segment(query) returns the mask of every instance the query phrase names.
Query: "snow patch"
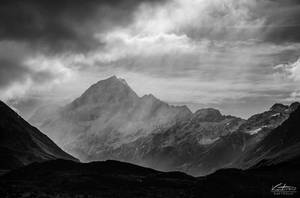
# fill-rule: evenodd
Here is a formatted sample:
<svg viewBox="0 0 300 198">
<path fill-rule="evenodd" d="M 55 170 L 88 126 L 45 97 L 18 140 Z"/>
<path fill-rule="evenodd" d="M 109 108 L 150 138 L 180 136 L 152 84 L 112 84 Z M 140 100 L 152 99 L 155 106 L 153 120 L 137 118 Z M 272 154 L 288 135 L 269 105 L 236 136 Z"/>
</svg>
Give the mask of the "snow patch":
<svg viewBox="0 0 300 198">
<path fill-rule="evenodd" d="M 207 145 L 211 144 L 220 139 L 219 137 L 215 138 L 202 138 L 197 142 L 202 145 Z"/>
<path fill-rule="evenodd" d="M 276 117 L 280 115 L 280 113 L 276 113 L 276 114 L 271 115 L 271 117 Z"/>
<path fill-rule="evenodd" d="M 253 135 L 258 133 L 262 128 L 257 128 L 259 129 L 252 130 L 248 132 L 250 135 Z"/>
<path fill-rule="evenodd" d="M 262 130 L 262 129 L 267 127 L 267 125 L 265 125 L 261 127 L 250 131 L 248 132 L 251 136 L 252 135 L 256 134 Z"/>
</svg>

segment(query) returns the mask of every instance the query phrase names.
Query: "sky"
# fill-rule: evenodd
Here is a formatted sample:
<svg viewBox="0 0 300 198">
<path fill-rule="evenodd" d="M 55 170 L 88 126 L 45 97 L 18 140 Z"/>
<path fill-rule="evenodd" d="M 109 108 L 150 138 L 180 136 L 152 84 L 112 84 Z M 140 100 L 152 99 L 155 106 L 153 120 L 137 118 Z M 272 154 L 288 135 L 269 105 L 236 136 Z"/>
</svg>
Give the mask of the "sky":
<svg viewBox="0 0 300 198">
<path fill-rule="evenodd" d="M 57 1 L 43 0 L 5 0 L 0 2 L 0 99 L 8 103 L 27 119 L 40 106 L 53 103 L 64 104 L 76 98 L 93 83 L 113 75 L 123 78 L 140 96 L 151 93 L 160 99 L 174 105 L 187 105 L 193 112 L 199 108 L 212 107 L 220 109 L 222 113 L 239 116 L 246 118 L 255 113 L 261 112 L 278 102 L 286 104 L 300 100 L 300 0 L 102 0 L 78 1 L 64 0 Z"/>
</svg>

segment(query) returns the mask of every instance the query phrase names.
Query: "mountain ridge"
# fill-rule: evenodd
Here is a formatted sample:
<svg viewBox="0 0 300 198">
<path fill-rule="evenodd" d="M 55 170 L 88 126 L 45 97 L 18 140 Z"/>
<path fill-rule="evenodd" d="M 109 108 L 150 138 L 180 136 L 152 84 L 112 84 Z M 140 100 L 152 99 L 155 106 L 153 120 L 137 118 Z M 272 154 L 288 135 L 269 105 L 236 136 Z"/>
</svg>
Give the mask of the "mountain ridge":
<svg viewBox="0 0 300 198">
<path fill-rule="evenodd" d="M 46 135 L 42 133 L 36 128 L 32 126 L 21 117 L 8 106 L 4 102 L 0 101 L 0 152 L 1 158 L 0 168 L 5 169 L 9 169 L 14 168 L 31 163 L 37 161 L 42 161 L 52 159 L 60 158 L 72 160 L 78 160 L 70 155 L 66 153 L 61 149 L 50 139 Z"/>
<path fill-rule="evenodd" d="M 153 131 L 158 130 L 188 117 L 193 113 L 185 106 L 178 107 L 170 105 L 158 99 L 151 94 L 140 97 L 133 91 L 125 81 L 114 76 L 107 79 L 101 80 L 91 86 L 80 96 L 65 106 L 61 108 L 51 116 L 40 124 L 38 119 L 34 122 L 53 139 L 68 151 L 80 155 L 83 159 L 88 156 L 92 156 L 92 153 L 99 155 L 96 159 L 104 159 L 108 157 L 101 156 L 101 152 L 111 148 L 115 148 L 125 143 L 133 141 L 138 138 L 147 135 Z M 43 118 L 42 114 L 34 118 Z M 90 149 L 85 145 L 91 145 Z"/>
<path fill-rule="evenodd" d="M 219 110 L 212 108 L 200 109 L 193 113 L 185 106 L 178 107 L 170 105 L 149 94 L 139 97 L 129 86 L 126 81 L 113 76 L 107 79 L 100 80 L 85 91 L 82 95 L 66 106 L 57 114 L 41 125 L 42 129 L 61 145 L 70 152 L 78 156 L 85 161 L 112 159 L 125 161 L 162 170 L 178 170 L 197 175 L 207 174 L 221 168 L 232 167 L 241 167 L 234 163 L 243 153 L 253 148 L 261 141 L 274 129 L 283 123 L 300 104 L 296 102 L 289 105 L 275 104 L 267 111 L 253 115 L 246 120 L 230 115 L 223 115 Z"/>
</svg>

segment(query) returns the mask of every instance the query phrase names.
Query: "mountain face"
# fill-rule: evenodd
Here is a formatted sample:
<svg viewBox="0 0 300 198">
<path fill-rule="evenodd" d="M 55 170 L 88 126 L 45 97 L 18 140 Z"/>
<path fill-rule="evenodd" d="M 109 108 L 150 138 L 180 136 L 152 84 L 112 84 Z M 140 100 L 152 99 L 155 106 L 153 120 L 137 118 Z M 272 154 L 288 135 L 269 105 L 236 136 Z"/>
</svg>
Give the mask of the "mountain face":
<svg viewBox="0 0 300 198">
<path fill-rule="evenodd" d="M 275 104 L 267 111 L 252 116 L 246 120 L 228 115 L 222 115 L 219 110 L 211 108 L 201 109 L 192 114 L 187 107 L 177 107 L 171 106 L 157 99 L 152 95 L 147 95 L 140 97 L 132 90 L 124 80 L 114 76 L 105 80 L 100 81 L 89 88 L 78 98 L 69 104 L 54 111 L 39 111 L 32 119 L 38 126 L 67 151 L 77 156 L 84 161 L 112 159 L 125 161 L 162 170 L 180 170 L 195 175 L 204 175 L 225 167 L 242 168 L 249 167 L 252 163 L 247 164 L 243 158 L 263 140 L 267 137 L 270 132 L 282 124 L 299 105 L 299 103 L 294 103 L 289 106 L 280 104 Z"/>
<path fill-rule="evenodd" d="M 100 160 L 110 158 L 109 151 L 119 147 L 124 144 L 134 141 L 139 138 L 147 135 L 156 130 L 170 126 L 179 120 L 183 120 L 187 118 L 192 114 L 188 108 L 184 106 L 180 107 L 171 106 L 159 100 L 152 95 L 147 95 L 140 97 L 132 90 L 124 80 L 114 76 L 104 80 L 100 81 L 89 88 L 78 98 L 69 104 L 53 113 L 45 119 L 43 113 L 39 112 L 39 116 L 34 116 L 31 122 L 39 124 L 38 126 L 56 142 L 69 152 L 75 154 L 84 160 Z M 42 118 L 41 122 L 37 117 Z"/>
<path fill-rule="evenodd" d="M 200 170 L 207 170 L 208 172 L 212 172 L 218 169 L 223 168 L 248 168 L 252 166 L 256 163 L 265 158 L 262 156 L 259 157 L 255 155 L 257 158 L 250 163 L 249 158 L 252 152 L 259 149 L 258 147 L 269 135 L 271 133 L 279 127 L 286 121 L 287 121 L 291 113 L 292 113 L 299 107 L 299 103 L 296 102 L 291 104 L 290 106 L 280 104 L 276 104 L 272 106 L 269 110 L 262 113 L 251 116 L 251 117 L 243 122 L 234 132 L 224 136 L 220 137 L 220 138 L 213 147 L 208 150 L 202 158 L 199 158 L 192 163 L 191 169 L 192 173 L 196 172 L 196 173 Z M 277 143 L 269 143 L 270 147 L 275 147 Z"/>
<path fill-rule="evenodd" d="M 124 145 L 114 150 L 109 150 L 111 158 L 116 159 L 133 162 L 139 164 L 148 166 L 162 170 L 180 170 L 195 175 L 202 175 L 211 173 L 221 168 L 231 167 L 236 168 L 246 168 L 250 166 L 240 159 L 248 155 L 248 152 L 256 148 L 259 143 L 266 138 L 269 133 L 277 127 L 280 126 L 299 105 L 299 103 L 294 103 L 289 106 L 276 104 L 267 111 L 250 117 L 249 119 L 245 120 L 231 116 L 225 116 L 215 109 L 205 109 L 199 110 L 192 115 L 189 119 L 179 122 L 168 128 L 139 139 L 133 142 Z"/>
<path fill-rule="evenodd" d="M 236 130 L 236 129 L 245 121 L 237 117 L 221 115 L 220 111 L 213 109 L 202 109 L 193 114 L 190 118 L 177 123 L 168 128 L 139 139 L 131 143 L 125 144 L 115 150 L 110 152 L 113 159 L 119 159 L 132 162 L 162 170 L 178 170 L 197 175 L 202 174 L 206 174 L 208 170 L 204 166 L 197 166 L 197 170 L 192 170 L 194 161 L 203 161 L 202 165 L 205 163 L 202 159 L 210 149 L 213 149 L 223 136 L 230 134 Z M 216 168 L 217 166 L 213 164 L 212 168 Z"/>
<path fill-rule="evenodd" d="M 294 103 L 289 106 L 280 104 L 275 104 L 268 110 L 262 113 L 257 114 L 252 116 L 248 119 L 243 121 L 233 132 L 226 135 L 220 137 L 215 143 L 210 145 L 206 150 L 201 157 L 198 157 L 190 163 L 187 172 L 194 174 L 205 174 L 210 173 L 217 170 L 221 168 L 248 168 L 255 163 L 248 164 L 242 159 L 247 156 L 249 151 L 256 149 L 258 144 L 265 139 L 268 135 L 270 133 L 278 127 L 289 118 L 289 115 L 299 107 L 299 103 Z M 257 163 L 258 161 L 254 162 Z"/>
<path fill-rule="evenodd" d="M 0 101 L 0 156 L 1 160 L 0 165 L 0 169 L 9 169 L 19 167 L 34 162 L 39 161 L 43 161 L 53 159 L 64 159 L 73 160 L 77 161 L 78 160 L 66 153 L 62 150 L 52 141 L 48 137 L 32 126 L 24 120 L 16 113 L 5 104 Z"/>
<path fill-rule="evenodd" d="M 285 121 L 279 126 L 270 132 L 259 142 L 245 151 L 243 156 L 238 160 L 239 165 L 243 168 L 248 168 L 255 165 L 256 167 L 258 166 L 274 164 L 290 160 L 300 155 L 300 127 L 299 123 L 300 119 L 300 107 L 296 108 L 300 104 L 294 103 L 288 108 L 284 109 L 293 111 L 287 120 Z"/>
<path fill-rule="evenodd" d="M 195 175 L 202 175 L 214 172 L 219 169 L 228 167 L 241 168 L 250 167 L 243 163 L 236 163 L 250 150 L 254 149 L 260 141 L 261 141 L 273 130 L 282 124 L 299 105 L 299 103 L 294 103 L 288 106 L 276 104 L 267 111 L 250 117 L 249 119 L 245 120 L 231 116 L 225 116 L 215 109 L 202 109 L 195 112 L 189 119 L 179 122 L 168 128 L 139 139 L 133 142 L 123 145 L 115 150 L 110 150 L 110 154 L 111 158 L 124 160 L 148 166 L 162 170 L 180 170 Z"/>
<path fill-rule="evenodd" d="M 269 110 L 262 113 L 251 116 L 239 129 L 239 131 L 243 132 L 248 133 L 251 135 L 264 132 L 269 131 L 275 128 L 280 125 L 289 117 L 290 113 L 294 111 L 299 105 L 299 104 L 300 103 L 296 102 L 289 105 L 291 106 L 280 104 L 274 104 Z"/>
</svg>

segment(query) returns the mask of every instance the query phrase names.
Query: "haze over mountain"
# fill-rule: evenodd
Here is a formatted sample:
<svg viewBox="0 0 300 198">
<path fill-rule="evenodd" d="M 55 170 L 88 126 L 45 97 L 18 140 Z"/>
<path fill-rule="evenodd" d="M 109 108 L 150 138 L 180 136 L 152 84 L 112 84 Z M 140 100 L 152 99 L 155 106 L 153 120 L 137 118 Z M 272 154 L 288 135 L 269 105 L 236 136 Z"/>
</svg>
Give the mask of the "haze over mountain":
<svg viewBox="0 0 300 198">
<path fill-rule="evenodd" d="M 68 160 L 79 161 L 77 159 L 70 155 L 65 152 L 61 149 L 51 140 L 45 135 L 36 128 L 32 126 L 23 119 L 16 113 L 4 103 L 0 100 L 0 165 L 0 169 L 10 169 L 15 168 L 32 163 L 33 162 L 37 162 L 55 159 L 64 159 Z"/>
<path fill-rule="evenodd" d="M 157 99 L 152 95 L 147 95 L 140 97 L 130 88 L 126 81 L 113 76 L 113 77 L 100 81 L 89 88 L 77 99 L 65 106 L 55 110 L 39 109 L 30 121 L 35 124 L 67 151 L 85 161 L 111 159 L 126 161 L 162 170 L 178 170 L 197 175 L 207 174 L 221 168 L 231 167 L 244 168 L 249 166 L 239 160 L 254 148 L 274 129 L 283 123 L 300 104 L 295 102 L 289 106 L 280 104 L 275 104 L 267 111 L 252 116 L 246 120 L 228 115 L 222 115 L 219 110 L 211 108 L 201 109 L 193 113 L 185 106 L 180 107 L 172 106 Z"/>
<path fill-rule="evenodd" d="M 236 198 L 276 197 L 277 193 L 290 194 L 299 197 L 300 181 L 300 102 L 300 77 L 300 0 L 58 0 L 2 0 L 0 4 L 0 101 L 0 136 L 0 198 L 62 198 L 97 198 L 101 197 L 160 198 L 205 198 L 209 197 Z"/>
<path fill-rule="evenodd" d="M 56 160 L 39 163 L 33 163 L 27 166 L 14 170 L 0 177 L 0 196 L 7 197 L 58 197 L 168 197 L 240 197 L 274 197 L 275 194 L 282 193 L 297 197 L 297 187 L 300 183 L 300 173 L 299 169 L 300 161 L 300 137 L 299 133 L 300 127 L 299 121 L 300 115 L 300 108 L 298 102 L 288 106 L 276 104 L 270 108 L 270 110 L 254 116 L 246 121 L 238 119 L 242 122 L 239 127 L 241 131 L 229 133 L 224 137 L 236 134 L 243 134 L 249 137 L 256 137 L 261 131 L 251 132 L 245 132 L 244 128 L 252 130 L 252 126 L 259 127 L 253 123 L 254 118 L 260 118 L 258 123 L 270 129 L 270 131 L 264 130 L 264 138 L 252 147 L 248 147 L 243 154 L 243 160 L 253 163 L 245 170 L 233 169 L 225 169 L 219 170 L 210 175 L 199 177 L 194 177 L 178 172 L 163 172 L 126 163 L 111 160 L 100 162 L 81 163 L 64 160 Z M 193 117 L 205 123 L 236 119 L 238 118 L 223 116 L 216 110 L 210 109 L 206 109 L 197 112 Z M 283 123 L 276 127 L 278 122 L 271 122 L 273 117 L 283 117 L 289 115 Z M 280 184 L 290 186 L 282 190 L 279 185 L 277 192 L 275 186 Z"/>
<path fill-rule="evenodd" d="M 276 104 L 267 111 L 253 116 L 247 120 L 243 120 L 232 116 L 222 116 L 217 110 L 209 109 L 199 110 L 189 119 L 178 123 L 157 133 L 155 133 L 139 139 L 132 143 L 127 144 L 114 151 L 111 155 L 116 159 L 123 159 L 126 161 L 132 161 L 136 163 L 143 162 L 142 164 L 159 169 L 166 170 L 180 170 L 195 175 L 204 175 L 215 171 L 221 168 L 231 167 L 238 168 L 249 168 L 249 165 L 243 163 L 239 164 L 235 162 L 241 158 L 247 156 L 247 152 L 255 147 L 274 129 L 279 126 L 288 118 L 290 113 L 294 111 L 299 105 L 299 103 L 294 103 L 289 106 Z M 206 112 L 204 113 L 199 116 L 199 112 Z M 282 108 L 275 108 L 278 106 Z M 271 144 L 270 146 L 276 146 Z"/>
<path fill-rule="evenodd" d="M 24 118 L 28 118 L 37 107 L 51 103 L 73 99 L 84 91 L 88 85 L 114 74 L 126 79 L 139 96 L 151 93 L 160 99 L 174 105 L 185 104 L 194 111 L 201 108 L 212 107 L 219 109 L 225 114 L 236 115 L 246 118 L 265 109 L 277 102 L 290 102 L 300 100 L 300 60 L 300 39 L 299 26 L 300 0 L 294 0 L 143 0 L 111 0 L 73 1 L 69 0 L 51 1 L 29 0 L 25 1 L 11 0 L 0 2 L 0 66 L 0 99 L 19 110 Z"/>
<path fill-rule="evenodd" d="M 152 95 L 147 95 L 140 97 L 131 89 L 123 79 L 118 79 L 115 75 L 105 80 L 100 81 L 89 88 L 78 98 L 69 104 L 49 115 L 49 111 L 40 111 L 30 119 L 30 122 L 36 124 L 57 143 L 69 152 L 76 155 L 83 160 L 98 160 L 110 158 L 109 153 L 107 156 L 106 152 L 119 147 L 123 144 L 131 142 L 137 139 L 163 127 L 170 126 L 179 120 L 183 120 L 187 118 L 192 114 L 188 108 L 184 106 L 179 107 L 171 106 L 159 100 Z M 45 112 L 47 115 L 45 119 Z"/>
</svg>

